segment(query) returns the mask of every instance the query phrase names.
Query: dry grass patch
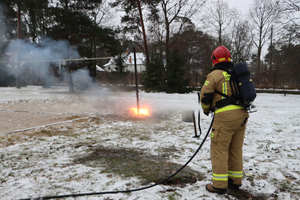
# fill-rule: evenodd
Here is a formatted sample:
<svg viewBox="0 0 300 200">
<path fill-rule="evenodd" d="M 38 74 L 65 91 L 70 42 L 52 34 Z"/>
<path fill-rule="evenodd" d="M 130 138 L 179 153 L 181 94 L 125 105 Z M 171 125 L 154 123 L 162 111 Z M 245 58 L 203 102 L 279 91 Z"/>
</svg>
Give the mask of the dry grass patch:
<svg viewBox="0 0 300 200">
<path fill-rule="evenodd" d="M 128 177 L 138 177 L 143 180 L 141 184 L 149 184 L 154 182 L 157 183 L 168 177 L 174 173 L 183 166 L 179 164 L 168 162 L 167 154 L 168 155 L 172 154 L 172 152 L 167 153 L 165 152 L 161 155 L 150 155 L 146 153 L 141 150 L 132 149 L 128 148 L 117 148 L 119 149 L 107 147 L 98 146 L 96 147 L 90 147 L 89 152 L 91 152 L 84 157 L 78 158 L 73 161 L 77 164 L 83 164 L 88 165 L 94 167 L 104 166 L 104 173 L 112 173 L 117 174 L 121 176 Z M 165 182 L 165 184 L 179 184 L 194 183 L 198 180 L 203 180 L 203 175 L 198 172 L 193 170 L 187 166 L 182 171 L 172 178 Z"/>
<path fill-rule="evenodd" d="M 61 136 L 69 136 L 73 134 L 74 134 L 74 130 L 72 126 L 69 125 L 71 124 L 63 124 L 65 125 L 50 126 L 43 128 L 38 129 L 34 129 L 26 131 L 8 134 L 9 135 L 4 135 L 0 136 L 0 147 L 3 147 L 26 142 L 46 137 Z M 75 123 L 79 123 L 81 122 L 77 122 Z"/>
</svg>

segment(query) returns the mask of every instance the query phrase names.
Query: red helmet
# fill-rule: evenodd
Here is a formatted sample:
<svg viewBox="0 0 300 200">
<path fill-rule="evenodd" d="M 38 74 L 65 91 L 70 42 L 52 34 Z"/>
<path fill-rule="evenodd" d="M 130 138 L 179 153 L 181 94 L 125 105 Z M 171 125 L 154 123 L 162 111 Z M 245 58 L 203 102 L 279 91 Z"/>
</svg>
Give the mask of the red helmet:
<svg viewBox="0 0 300 200">
<path fill-rule="evenodd" d="M 231 62 L 231 56 L 229 50 L 224 46 L 218 46 L 213 52 L 211 57 L 213 64 L 214 65 L 215 65 L 222 62 Z"/>
</svg>

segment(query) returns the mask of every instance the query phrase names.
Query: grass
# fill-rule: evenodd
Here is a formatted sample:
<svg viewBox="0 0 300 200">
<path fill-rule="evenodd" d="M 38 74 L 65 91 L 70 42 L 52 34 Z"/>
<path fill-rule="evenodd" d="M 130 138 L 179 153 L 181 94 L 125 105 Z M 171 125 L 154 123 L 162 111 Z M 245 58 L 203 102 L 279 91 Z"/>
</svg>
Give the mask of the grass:
<svg viewBox="0 0 300 200">
<path fill-rule="evenodd" d="M 287 178 L 288 179 L 284 181 L 280 181 L 278 187 L 280 191 L 284 192 L 288 192 L 289 193 L 293 192 L 293 188 L 295 185 L 291 180 Z"/>
<path fill-rule="evenodd" d="M 118 148 L 118 149 L 99 146 L 97 147 L 92 147 L 90 150 L 93 152 L 84 157 L 79 158 L 74 161 L 77 164 L 82 164 L 89 165 L 94 167 L 99 165 L 104 166 L 103 173 L 112 173 L 117 174 L 124 177 L 137 177 L 141 179 L 143 184 L 157 183 L 168 177 L 183 166 L 180 164 L 172 163 L 167 160 L 165 150 L 162 155 L 150 155 L 141 151 L 142 150 L 138 151 L 134 149 L 124 148 Z M 179 184 L 194 183 L 198 180 L 202 180 L 204 176 L 200 173 L 191 169 L 187 166 L 179 173 L 172 178 L 163 183 L 168 185 Z"/>
<path fill-rule="evenodd" d="M 65 139 L 72 137 L 80 137 L 78 130 L 87 129 L 88 131 L 82 133 L 82 135 L 88 135 L 81 142 L 77 141 L 68 147 L 77 148 L 84 147 L 83 149 L 87 148 L 87 152 L 84 156 L 74 159 L 74 165 L 79 164 L 100 168 L 102 173 L 106 173 L 108 177 L 120 176 L 125 178 L 128 177 L 138 177 L 143 185 L 149 185 L 153 183 L 157 183 L 168 177 L 181 168 L 183 164 L 178 164 L 169 162 L 170 158 L 180 157 L 181 153 L 184 150 L 177 146 L 156 147 L 153 151 L 158 155 L 149 155 L 146 151 L 136 148 L 122 148 L 117 146 L 113 147 L 107 147 L 99 146 L 98 144 L 106 142 L 106 136 L 109 134 L 116 134 L 126 141 L 137 140 L 155 142 L 155 135 L 164 131 L 175 132 L 184 128 L 181 124 L 169 124 L 160 119 L 134 119 L 108 115 L 104 116 L 94 117 L 87 120 L 77 121 L 71 124 L 55 126 L 11 135 L 1 136 L 1 141 L 0 146 L 3 147 L 24 142 L 29 143 L 36 140 L 42 140 L 48 137 L 59 136 L 66 136 Z M 188 166 L 171 179 L 163 183 L 169 185 L 184 186 L 184 184 L 191 183 L 202 180 L 204 176 L 197 171 L 193 170 Z M 260 194 L 253 194 L 249 191 L 245 190 L 234 191 L 228 190 L 229 198 L 233 197 L 243 200 L 249 199 L 256 200 L 262 200 L 271 198 L 276 199 L 276 193 L 271 194 L 264 194 L 263 188 Z M 282 181 L 275 184 L 280 191 L 294 193 L 294 183 Z M 106 124 L 113 125 L 117 121 L 132 122 L 132 126 L 125 125 L 123 126 L 112 126 L 106 130 L 101 130 L 97 127 Z M 165 191 L 164 197 L 171 200 L 183 198 L 176 191 L 176 186 L 174 191 Z M 260 141 L 259 148 L 267 151 L 271 151 L 271 140 Z M 247 178 L 254 187 L 254 180 L 267 179 L 266 174 L 262 176 L 252 176 Z M 65 181 L 77 181 L 84 177 L 72 175 Z M 25 151 L 19 154 L 20 158 L 26 158 L 31 156 L 30 152 Z M 0 161 L 5 160 L 8 155 L 1 152 Z M 144 128 L 144 120 L 151 125 L 151 129 Z M 95 131 L 99 132 L 99 135 L 88 134 Z M 40 174 L 44 171 L 32 171 L 36 174 Z M 293 177 L 289 176 L 290 179 L 298 184 L 296 179 L 292 179 Z M 12 172 L 7 176 L 18 176 Z M 53 163 L 53 167 L 59 167 L 58 164 Z M 0 178 L 0 183 L 7 181 Z M 87 180 L 91 175 L 85 174 Z M 207 170 L 207 174 L 211 174 L 211 170 Z M 109 184 L 117 180 L 111 179 L 112 182 L 106 183 Z M 30 151 L 29 146 L 25 149 Z M 48 155 L 43 155 L 45 159 Z M 203 196 L 203 200 L 207 197 Z M 130 188 L 131 185 L 126 185 Z"/>
</svg>

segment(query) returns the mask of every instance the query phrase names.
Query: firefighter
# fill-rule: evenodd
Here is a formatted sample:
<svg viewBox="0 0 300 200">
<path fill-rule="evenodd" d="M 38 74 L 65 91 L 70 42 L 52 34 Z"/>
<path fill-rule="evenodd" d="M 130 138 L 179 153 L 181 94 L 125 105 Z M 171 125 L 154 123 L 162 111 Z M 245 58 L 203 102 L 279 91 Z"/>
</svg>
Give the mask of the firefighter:
<svg viewBox="0 0 300 200">
<path fill-rule="evenodd" d="M 213 71 L 208 76 L 201 90 L 201 106 L 206 116 L 210 112 L 214 112 L 214 120 L 211 133 L 211 159 L 213 175 L 212 176 L 212 184 L 207 184 L 205 189 L 211 192 L 221 194 L 226 193 L 228 187 L 237 190 L 242 185 L 243 171 L 243 159 L 242 150 L 247 120 L 249 115 L 242 106 L 231 103 L 224 103 L 227 98 L 215 92 L 217 91 L 230 96 L 232 95 L 232 90 L 230 84 L 230 73 L 234 65 L 231 61 L 231 56 L 229 50 L 224 46 L 218 46 L 213 52 L 211 57 L 213 65 Z"/>
</svg>

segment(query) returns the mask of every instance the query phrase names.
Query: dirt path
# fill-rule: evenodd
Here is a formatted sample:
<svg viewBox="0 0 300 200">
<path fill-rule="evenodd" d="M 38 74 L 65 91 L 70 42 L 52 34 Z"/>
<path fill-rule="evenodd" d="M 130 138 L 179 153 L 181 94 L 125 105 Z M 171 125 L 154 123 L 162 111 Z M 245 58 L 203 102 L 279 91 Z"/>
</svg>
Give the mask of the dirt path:
<svg viewBox="0 0 300 200">
<path fill-rule="evenodd" d="M 95 103 L 95 99 L 79 99 L 77 95 L 69 95 L 58 98 L 33 99 L 25 100 L 18 100 L 0 101 L 0 135 L 2 135 L 42 126 L 65 122 L 72 120 L 86 117 L 95 115 L 100 109 L 97 109 L 97 105 Z"/>
</svg>

